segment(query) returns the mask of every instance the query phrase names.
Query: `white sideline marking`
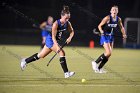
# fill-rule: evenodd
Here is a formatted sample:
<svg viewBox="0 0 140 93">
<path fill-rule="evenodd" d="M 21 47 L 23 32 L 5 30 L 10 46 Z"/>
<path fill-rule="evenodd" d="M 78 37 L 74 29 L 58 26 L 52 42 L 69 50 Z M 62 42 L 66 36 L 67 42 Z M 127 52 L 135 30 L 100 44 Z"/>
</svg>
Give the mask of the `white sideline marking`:
<svg viewBox="0 0 140 93">
<path fill-rule="evenodd" d="M 20 85 L 16 84 L 18 85 L 9 85 L 3 84 L 5 85 L 0 85 L 0 87 L 44 87 L 42 86 L 46 87 L 46 85 L 58 87 L 56 86 L 60 87 L 58 86 L 70 86 L 81 87 L 85 86 L 83 87 L 140 87 L 140 85 L 111 85 L 103 84 L 95 85 L 91 85 L 77 84 L 68 84 L 64 85 L 60 84 L 40 84 L 36 85 L 32 84 L 25 85 L 27 84 Z"/>
</svg>

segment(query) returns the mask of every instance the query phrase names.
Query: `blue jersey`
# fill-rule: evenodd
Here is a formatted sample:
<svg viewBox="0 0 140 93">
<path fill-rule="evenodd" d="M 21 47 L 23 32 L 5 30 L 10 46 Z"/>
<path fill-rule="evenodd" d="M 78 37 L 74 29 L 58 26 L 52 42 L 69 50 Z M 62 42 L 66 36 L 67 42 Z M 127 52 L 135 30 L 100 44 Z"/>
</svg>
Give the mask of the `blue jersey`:
<svg viewBox="0 0 140 93">
<path fill-rule="evenodd" d="M 100 39 L 100 44 L 103 45 L 105 43 L 110 43 L 114 42 L 114 35 L 113 37 L 114 31 L 116 31 L 117 30 L 119 22 L 117 21 L 119 21 L 119 17 L 117 16 L 115 20 L 115 22 L 113 19 L 111 15 L 109 15 L 110 19 L 108 23 L 105 24 L 102 28 L 104 32 L 104 36 L 103 34 Z"/>
</svg>

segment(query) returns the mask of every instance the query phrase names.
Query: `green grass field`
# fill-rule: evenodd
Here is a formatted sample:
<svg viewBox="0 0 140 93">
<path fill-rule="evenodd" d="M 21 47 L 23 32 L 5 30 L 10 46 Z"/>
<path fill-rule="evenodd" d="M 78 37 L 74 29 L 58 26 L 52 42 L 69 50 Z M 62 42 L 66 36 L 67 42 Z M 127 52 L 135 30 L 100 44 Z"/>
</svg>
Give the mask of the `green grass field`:
<svg viewBox="0 0 140 93">
<path fill-rule="evenodd" d="M 97 58 L 100 54 L 104 52 L 104 50 L 99 48 L 89 49 L 91 48 L 75 47 L 67 47 L 65 48 L 67 60 L 67 65 L 68 63 L 69 70 L 74 71 L 76 72 L 75 76 L 72 77 L 67 79 L 64 79 L 64 75 L 60 66 L 59 61 L 59 57 L 57 56 L 51 63 L 48 68 L 46 65 L 49 60 L 54 53 L 52 53 L 48 56 L 45 58 L 35 62 L 28 65 L 25 71 L 21 71 L 20 66 L 20 58 L 24 57 L 28 57 L 34 53 L 41 51 L 39 46 L 13 46 L 1 45 L 0 48 L 0 93 L 140 93 L 140 50 L 120 49 L 114 49 L 112 55 L 110 59 L 105 67 L 108 72 L 109 73 L 103 74 L 97 74 L 93 72 L 91 65 L 91 57 L 93 58 Z M 87 79 L 85 83 L 82 83 L 81 80 L 83 78 Z"/>
</svg>

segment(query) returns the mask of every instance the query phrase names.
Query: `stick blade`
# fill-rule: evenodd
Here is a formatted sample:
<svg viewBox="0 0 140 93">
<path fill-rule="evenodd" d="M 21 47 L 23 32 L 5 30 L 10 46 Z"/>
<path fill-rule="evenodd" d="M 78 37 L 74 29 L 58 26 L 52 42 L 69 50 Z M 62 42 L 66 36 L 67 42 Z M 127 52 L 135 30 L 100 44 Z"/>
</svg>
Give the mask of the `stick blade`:
<svg viewBox="0 0 140 93">
<path fill-rule="evenodd" d="M 95 27 L 93 30 L 93 32 L 94 34 L 99 35 L 100 34 L 96 29 Z"/>
</svg>

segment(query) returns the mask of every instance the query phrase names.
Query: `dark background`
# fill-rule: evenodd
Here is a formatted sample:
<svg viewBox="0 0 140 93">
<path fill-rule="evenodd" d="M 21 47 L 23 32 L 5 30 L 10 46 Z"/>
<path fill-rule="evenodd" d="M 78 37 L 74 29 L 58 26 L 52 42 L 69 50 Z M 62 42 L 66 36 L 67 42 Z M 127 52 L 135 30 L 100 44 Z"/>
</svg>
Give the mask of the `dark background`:
<svg viewBox="0 0 140 93">
<path fill-rule="evenodd" d="M 37 45 L 41 44 L 41 30 L 37 29 L 32 26 L 34 23 L 40 23 L 47 19 L 47 16 L 51 15 L 52 16 L 53 16 L 55 20 L 60 18 L 60 12 L 63 6 L 64 5 L 68 5 L 70 8 L 71 14 L 71 18 L 70 20 L 72 24 L 75 31 L 75 35 L 70 45 L 77 46 L 89 46 L 89 42 L 90 40 L 94 40 L 95 44 L 95 46 L 99 46 L 99 37 L 95 35 L 93 35 L 92 30 L 97 27 L 102 18 L 109 14 L 110 14 L 110 10 L 111 6 L 116 5 L 120 6 L 119 7 L 119 12 L 118 16 L 120 16 L 123 20 L 128 17 L 136 18 L 140 18 L 140 1 L 138 0 L 1 0 L 0 3 L 0 44 L 8 44 L 29 45 Z M 29 17 L 28 18 L 22 17 L 17 12 L 17 14 L 10 9 L 4 6 L 5 4 L 11 6 L 19 11 L 25 15 Z M 115 41 L 115 47 L 122 47 L 122 39 L 120 38 L 116 38 Z M 36 21 L 31 21 L 27 19 L 31 18 L 35 20 Z M 116 33 L 120 34 L 120 31 Z"/>
</svg>

